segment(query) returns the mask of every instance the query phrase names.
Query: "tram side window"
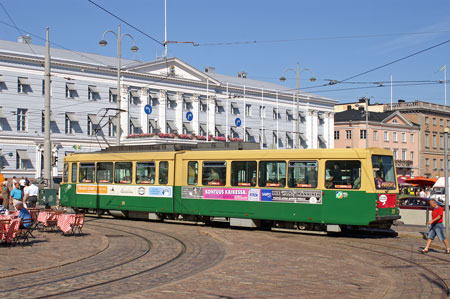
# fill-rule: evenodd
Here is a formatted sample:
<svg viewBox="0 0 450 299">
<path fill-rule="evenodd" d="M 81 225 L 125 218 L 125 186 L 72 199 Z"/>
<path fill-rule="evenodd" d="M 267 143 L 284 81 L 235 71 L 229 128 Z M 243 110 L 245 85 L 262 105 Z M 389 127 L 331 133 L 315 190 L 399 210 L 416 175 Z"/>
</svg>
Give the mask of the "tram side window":
<svg viewBox="0 0 450 299">
<path fill-rule="evenodd" d="M 130 184 L 132 181 L 132 163 L 130 162 L 119 162 L 115 163 L 115 172 L 114 181 L 115 183 L 126 184 Z"/>
<path fill-rule="evenodd" d="M 317 162 L 313 161 L 289 161 L 288 180 L 288 186 L 291 188 L 316 188 L 318 179 L 318 171 Z"/>
<path fill-rule="evenodd" d="M 198 181 L 198 162 L 196 161 L 189 161 L 188 164 L 188 185 L 197 185 Z"/>
<path fill-rule="evenodd" d="M 217 161 L 211 162 L 207 161 L 209 162 L 203 162 L 202 179 L 202 184 L 204 185 L 215 186 L 221 186 L 225 185 L 226 181 L 226 162 L 222 161 Z"/>
<path fill-rule="evenodd" d="M 68 182 L 69 174 L 69 165 L 68 163 L 64 163 L 63 176 L 63 182 L 67 183 Z"/>
<path fill-rule="evenodd" d="M 286 161 L 260 161 L 259 164 L 259 187 L 286 187 Z"/>
<path fill-rule="evenodd" d="M 139 184 L 154 184 L 155 182 L 156 170 L 155 162 L 140 162 L 136 163 L 136 183 Z"/>
<path fill-rule="evenodd" d="M 256 186 L 257 178 L 257 161 L 233 161 L 231 164 L 231 186 Z"/>
<path fill-rule="evenodd" d="M 113 173 L 113 163 L 111 162 L 98 162 L 97 164 L 96 181 L 99 183 L 112 183 Z"/>
<path fill-rule="evenodd" d="M 352 161 L 348 160 L 346 161 L 327 161 L 325 165 L 326 170 L 325 173 L 325 187 L 329 189 L 335 188 L 336 189 L 360 189 L 361 185 L 361 161 Z"/>
<path fill-rule="evenodd" d="M 77 179 L 77 165 L 78 167 L 77 163 L 72 163 L 72 174 L 71 181 L 72 183 L 76 183 Z"/>
<path fill-rule="evenodd" d="M 95 180 L 95 163 L 80 163 L 79 176 L 79 182 L 82 183 L 93 183 Z"/>
<path fill-rule="evenodd" d="M 168 184 L 169 170 L 169 165 L 167 161 L 162 161 L 160 162 L 159 163 L 159 184 L 166 185 L 164 184 Z"/>
</svg>

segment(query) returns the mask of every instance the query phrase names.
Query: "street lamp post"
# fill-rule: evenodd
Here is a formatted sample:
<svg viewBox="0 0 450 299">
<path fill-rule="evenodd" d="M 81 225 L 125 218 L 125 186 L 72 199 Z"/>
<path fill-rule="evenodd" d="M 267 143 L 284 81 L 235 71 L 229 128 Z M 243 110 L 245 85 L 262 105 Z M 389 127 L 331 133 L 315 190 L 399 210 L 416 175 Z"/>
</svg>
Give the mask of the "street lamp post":
<svg viewBox="0 0 450 299">
<path fill-rule="evenodd" d="M 300 128 L 299 109 L 299 105 L 300 83 L 300 76 L 303 71 L 309 71 L 312 75 L 310 79 L 311 82 L 315 82 L 316 80 L 311 70 L 307 68 L 300 70 L 299 65 L 298 61 L 296 70 L 289 68 L 283 71 L 281 78 L 280 76 L 280 81 L 285 82 L 287 78 L 283 75 L 288 71 L 292 71 L 296 73 L 296 112 L 295 116 L 296 122 L 296 148 L 299 149 L 300 147 Z"/>
<path fill-rule="evenodd" d="M 115 35 L 117 39 L 117 110 L 118 108 L 117 116 L 117 120 L 116 139 L 117 137 L 116 145 L 120 147 L 121 137 L 121 111 L 122 113 L 121 104 L 121 90 L 120 86 L 121 66 L 121 50 L 122 42 L 123 38 L 127 36 L 133 40 L 133 46 L 129 49 L 134 52 L 138 51 L 138 47 L 135 45 L 135 41 L 133 37 L 129 34 L 125 34 L 121 35 L 121 28 L 119 23 L 117 33 L 113 31 L 109 30 L 104 32 L 101 41 L 99 42 L 100 46 L 105 46 L 109 43 L 105 40 L 105 36 L 107 33 L 111 33 Z"/>
<path fill-rule="evenodd" d="M 444 127 L 444 140 L 445 138 L 444 147 L 444 162 L 445 160 L 444 168 L 445 176 L 444 174 L 445 180 L 445 229 L 447 240 L 450 234 L 449 229 L 449 191 L 448 170 L 449 172 L 448 165 L 448 141 L 449 143 L 448 137 L 450 129 L 446 127 L 445 129 Z"/>
</svg>

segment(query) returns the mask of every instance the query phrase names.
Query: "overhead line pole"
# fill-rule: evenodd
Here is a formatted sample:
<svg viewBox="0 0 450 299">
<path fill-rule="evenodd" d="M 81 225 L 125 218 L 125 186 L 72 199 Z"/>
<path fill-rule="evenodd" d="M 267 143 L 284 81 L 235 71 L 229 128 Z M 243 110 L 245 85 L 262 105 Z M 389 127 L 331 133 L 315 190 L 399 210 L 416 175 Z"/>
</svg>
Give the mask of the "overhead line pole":
<svg viewBox="0 0 450 299">
<path fill-rule="evenodd" d="M 50 70 L 51 66 L 50 57 L 49 31 L 49 30 L 48 26 L 46 29 L 46 46 L 45 65 L 44 63 L 45 71 L 45 83 L 44 93 L 45 97 L 44 114 L 44 171 L 44 179 L 47 180 L 49 188 L 52 188 L 51 169 L 52 158 L 51 145 L 50 123 L 51 121 L 51 97 L 50 93 L 51 89 L 50 85 L 51 83 L 51 77 Z"/>
</svg>

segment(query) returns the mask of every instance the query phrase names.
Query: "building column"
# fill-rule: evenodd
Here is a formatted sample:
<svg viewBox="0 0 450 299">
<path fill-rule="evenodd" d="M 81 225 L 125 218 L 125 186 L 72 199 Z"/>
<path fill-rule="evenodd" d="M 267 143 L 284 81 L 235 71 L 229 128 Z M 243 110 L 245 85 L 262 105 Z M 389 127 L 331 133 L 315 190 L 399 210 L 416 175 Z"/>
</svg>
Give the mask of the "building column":
<svg viewBox="0 0 450 299">
<path fill-rule="evenodd" d="M 183 100 L 183 95 L 181 92 L 177 92 L 176 95 L 176 106 L 175 115 L 176 115 L 175 119 L 175 123 L 178 129 L 178 134 L 182 134 L 183 132 L 183 121 L 184 117 L 183 112 L 184 105 Z"/>
<path fill-rule="evenodd" d="M 167 131 L 166 119 L 167 107 L 167 94 L 166 90 L 160 90 L 159 101 L 159 124 L 160 132 L 162 133 L 166 133 Z"/>
<path fill-rule="evenodd" d="M 140 101 L 140 113 L 139 111 L 140 117 L 140 121 L 142 133 L 149 133 L 149 115 L 145 113 L 144 107 L 148 104 L 148 93 L 147 88 L 141 88 Z"/>
<path fill-rule="evenodd" d="M 121 109 L 127 112 L 121 112 L 120 117 L 120 127 L 117 129 L 122 131 L 121 140 L 123 140 L 127 138 L 125 137 L 129 135 L 129 94 L 128 85 L 123 85 L 122 84 L 120 92 L 121 91 L 119 96 L 120 96 L 121 101 L 120 102 L 120 109 Z"/>
<path fill-rule="evenodd" d="M 328 148 L 334 148 L 334 114 L 333 112 L 329 112 L 327 117 L 328 121 L 328 133 L 329 131 L 328 140 L 329 144 Z"/>
<path fill-rule="evenodd" d="M 312 111 L 311 123 L 312 129 L 311 144 L 311 148 L 316 149 L 318 148 L 318 111 Z"/>
<path fill-rule="evenodd" d="M 36 145 L 36 165 L 35 169 L 36 169 L 35 177 L 38 178 L 43 176 L 43 169 L 41 168 L 42 162 L 42 154 L 43 150 L 42 145 Z"/>
<path fill-rule="evenodd" d="M 311 149 L 312 147 L 313 149 L 313 139 L 312 141 L 313 135 L 313 130 L 312 123 L 313 125 L 312 116 L 313 111 L 311 110 L 307 110 L 306 113 L 306 130 L 307 148 Z"/>
<path fill-rule="evenodd" d="M 215 114 L 216 108 L 215 101 L 215 97 L 210 96 L 209 100 L 208 98 L 209 109 L 208 114 L 209 112 L 209 119 L 208 117 L 209 124 L 209 128 L 208 137 L 209 135 L 210 134 L 215 135 L 215 118 L 216 112 Z"/>
<path fill-rule="evenodd" d="M 192 97 L 192 111 L 193 115 L 192 126 L 194 130 L 194 134 L 199 135 L 199 109 L 200 101 L 199 96 L 198 94 L 194 94 Z"/>
<path fill-rule="evenodd" d="M 331 114 L 326 112 L 322 114 L 324 118 L 323 121 L 322 132 L 322 136 L 326 141 L 326 147 L 329 148 L 330 148 L 330 144 L 329 137 L 330 136 L 329 129 L 329 122 L 330 124 L 329 118 L 329 114 Z"/>
</svg>

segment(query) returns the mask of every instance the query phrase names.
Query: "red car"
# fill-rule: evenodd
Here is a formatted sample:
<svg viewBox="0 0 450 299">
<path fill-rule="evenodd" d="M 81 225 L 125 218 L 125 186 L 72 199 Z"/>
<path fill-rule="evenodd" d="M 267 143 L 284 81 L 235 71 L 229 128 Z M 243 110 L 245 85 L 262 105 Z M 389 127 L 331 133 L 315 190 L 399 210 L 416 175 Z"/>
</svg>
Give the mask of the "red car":
<svg viewBox="0 0 450 299">
<path fill-rule="evenodd" d="M 423 210 L 430 209 L 431 207 L 429 203 L 430 199 L 429 198 L 419 197 L 404 197 L 399 199 L 399 208 L 402 209 L 408 209 Z M 446 206 L 445 205 L 438 201 L 437 202 L 438 205 L 444 208 Z"/>
</svg>

